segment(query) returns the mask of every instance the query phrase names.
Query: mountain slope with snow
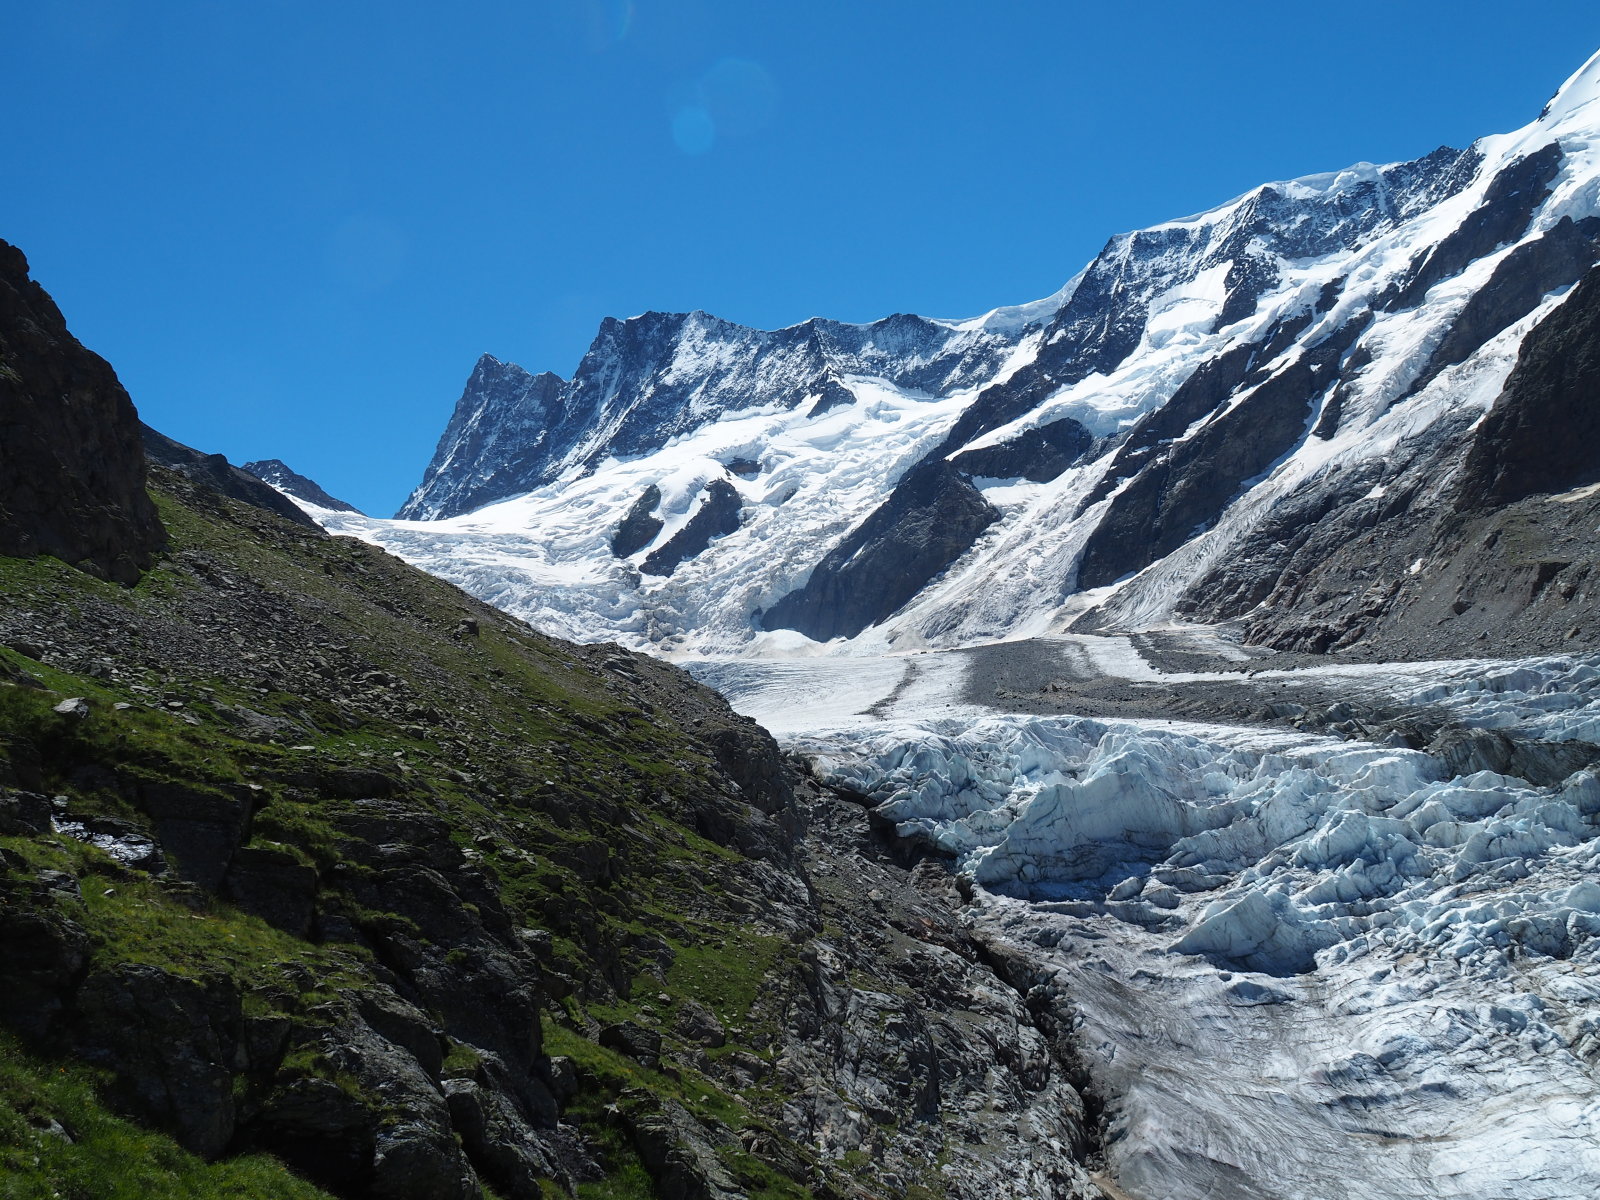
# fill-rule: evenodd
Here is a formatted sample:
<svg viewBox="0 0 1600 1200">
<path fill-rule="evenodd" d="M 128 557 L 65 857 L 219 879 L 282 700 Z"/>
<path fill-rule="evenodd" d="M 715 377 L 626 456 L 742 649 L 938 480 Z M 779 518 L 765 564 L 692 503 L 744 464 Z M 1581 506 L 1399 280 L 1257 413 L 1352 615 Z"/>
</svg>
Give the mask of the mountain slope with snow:
<svg viewBox="0 0 1600 1200">
<path fill-rule="evenodd" d="M 1576 286 L 1600 258 L 1600 55 L 1524 129 L 1399 165 L 1369 166 L 1263 186 L 1205 213 L 1118 237 L 1054 298 L 964 322 L 897 316 L 863 327 L 816 320 L 769 334 L 692 312 L 607 321 L 570 383 L 482 360 L 420 489 L 396 522 L 328 518 L 562 635 L 709 654 L 768 653 L 841 637 L 862 648 L 956 645 L 1062 629 L 1155 627 L 1175 620 L 1236 620 L 1255 641 L 1318 652 L 1366 643 L 1416 655 L 1510 627 L 1525 649 L 1547 648 L 1591 622 L 1600 600 L 1585 583 L 1596 556 L 1584 547 L 1600 460 L 1582 398 L 1600 375 L 1583 353 L 1564 382 L 1519 361 L 1543 344 L 1582 342 L 1594 290 Z M 1501 599 L 1490 602 L 1450 574 L 1465 555 Z M 1562 442 L 1565 465 L 1544 478 L 1539 445 Z"/>
</svg>

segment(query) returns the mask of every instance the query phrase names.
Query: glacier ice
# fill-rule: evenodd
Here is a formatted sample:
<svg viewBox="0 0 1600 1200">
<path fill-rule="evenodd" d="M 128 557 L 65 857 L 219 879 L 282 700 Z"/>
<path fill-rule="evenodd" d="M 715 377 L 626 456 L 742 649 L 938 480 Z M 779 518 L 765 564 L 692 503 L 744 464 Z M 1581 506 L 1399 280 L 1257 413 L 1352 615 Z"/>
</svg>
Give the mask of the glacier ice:
<svg viewBox="0 0 1600 1200">
<path fill-rule="evenodd" d="M 972 884 L 971 922 L 978 934 L 1023 948 L 1051 989 L 1074 1003 L 1077 1039 L 1109 1108 L 1108 1168 L 1129 1195 L 1194 1200 L 1226 1195 L 1304 1200 L 1429 1197 L 1566 1200 L 1600 1191 L 1600 776 L 1588 768 L 1546 787 L 1487 770 L 1458 775 L 1424 752 L 1258 728 L 1021 715 L 919 697 L 906 676 L 940 679 L 947 697 L 960 670 L 929 654 L 875 669 L 863 658 L 715 667 L 741 708 L 763 716 L 802 679 L 836 707 L 794 716 L 784 735 L 830 782 L 859 796 L 905 835 L 951 855 Z M 1580 736 L 1600 714 L 1599 655 L 1571 655 L 1498 663 L 1363 665 L 1307 674 L 1338 678 L 1354 697 L 1422 704 L 1531 739 Z M 1155 672 L 1112 646 L 1085 652 L 1131 676 Z M 831 689 L 821 683 L 837 667 L 850 682 Z M 1262 686 L 1294 683 L 1271 671 Z"/>
</svg>

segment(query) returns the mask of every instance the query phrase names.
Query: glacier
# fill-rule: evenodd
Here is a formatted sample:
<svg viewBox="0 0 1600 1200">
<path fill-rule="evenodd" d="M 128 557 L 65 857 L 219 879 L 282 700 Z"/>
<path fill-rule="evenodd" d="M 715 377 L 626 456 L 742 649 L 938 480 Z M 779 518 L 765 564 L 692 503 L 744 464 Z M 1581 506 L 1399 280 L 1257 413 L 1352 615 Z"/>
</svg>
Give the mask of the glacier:
<svg viewBox="0 0 1600 1200">
<path fill-rule="evenodd" d="M 1585 768 L 1548 787 L 1485 770 L 1459 776 L 1426 752 L 1270 727 L 1021 715 L 998 706 L 955 702 L 981 657 L 949 654 L 690 664 L 812 760 L 823 779 L 857 796 L 901 835 L 952 858 L 971 890 L 967 920 L 983 938 L 1018 949 L 1037 965 L 1037 987 L 1074 1005 L 1077 1037 L 1108 1110 L 1107 1170 L 1125 1194 L 1142 1198 L 1260 1197 L 1287 1200 L 1532 1197 L 1568 1200 L 1600 1189 L 1600 774 Z M 1566 741 L 1600 729 L 1600 654 L 1260 672 L 1251 681 L 1265 693 L 1333 683 L 1354 699 L 1426 707 L 1522 738 Z M 1138 679 L 1217 683 L 1237 673 L 1161 673 L 1123 640 L 1077 638 L 1083 656 Z"/>
</svg>

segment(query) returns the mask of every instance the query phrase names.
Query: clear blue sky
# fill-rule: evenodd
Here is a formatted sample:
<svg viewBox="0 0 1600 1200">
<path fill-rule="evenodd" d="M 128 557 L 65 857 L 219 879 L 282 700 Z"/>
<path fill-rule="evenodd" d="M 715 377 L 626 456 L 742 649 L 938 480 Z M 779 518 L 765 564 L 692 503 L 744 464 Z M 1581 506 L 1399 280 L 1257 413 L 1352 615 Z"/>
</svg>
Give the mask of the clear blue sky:
<svg viewBox="0 0 1600 1200">
<path fill-rule="evenodd" d="M 1114 233 L 1209 207 L 1262 182 L 1369 161 L 1398 160 L 1524 124 L 1600 44 L 1600 5 L 1547 0 L 1520 14 L 1502 0 L 1344 0 L 1339 4 L 897 0 L 525 0 L 519 3 L 43 0 L 0 8 L 6 146 L 0 153 L 0 236 L 22 247 L 80 339 L 113 362 L 147 420 L 171 436 L 238 461 L 278 456 L 368 512 L 391 513 L 415 483 L 480 352 L 570 376 L 603 316 L 695 308 L 771 328 L 818 314 L 863 321 L 899 310 L 955 317 L 1052 293 Z"/>
</svg>

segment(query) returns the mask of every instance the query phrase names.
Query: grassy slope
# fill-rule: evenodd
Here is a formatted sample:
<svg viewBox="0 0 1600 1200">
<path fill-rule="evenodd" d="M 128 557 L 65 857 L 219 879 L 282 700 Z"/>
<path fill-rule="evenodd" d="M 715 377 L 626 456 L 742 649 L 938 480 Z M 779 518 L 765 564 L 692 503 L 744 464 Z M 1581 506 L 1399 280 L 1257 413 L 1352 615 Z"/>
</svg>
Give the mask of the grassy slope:
<svg viewBox="0 0 1600 1200">
<path fill-rule="evenodd" d="M 50 559 L 0 559 L 4 634 L 18 650 L 0 650 L 0 676 L 37 678 L 45 687 L 0 686 L 0 746 L 23 785 L 66 798 L 73 820 L 104 814 L 147 826 L 128 781 L 172 780 L 229 795 L 248 788 L 260 806 L 250 844 L 278 848 L 320 870 L 318 911 L 345 915 L 364 936 L 320 945 L 291 936 L 212 897 L 127 869 L 96 848 L 64 836 L 0 838 L 6 878 L 17 887 L 48 869 L 75 876 L 81 896 L 55 891 L 46 901 L 88 932 L 93 965 L 147 962 L 179 976 L 232 979 L 251 1008 L 309 1022 L 328 995 L 360 989 L 372 979 L 374 933 L 404 919 L 362 910 L 336 878 L 340 800 L 322 783 L 342 771 L 379 771 L 403 797 L 444 818 L 451 838 L 492 883 L 515 925 L 548 932 L 543 965 L 561 1005 L 545 1023 L 546 1051 L 571 1057 L 580 1083 L 568 1109 L 601 1153 L 608 1177 L 580 1189 L 588 1197 L 650 1195 L 637 1155 L 607 1116 L 607 1106 L 671 1096 L 726 1139 L 720 1155 L 743 1187 L 765 1196 L 809 1194 L 739 1150 L 738 1133 L 774 1136 L 763 1111 L 773 1098 L 716 1078 L 721 1057 L 770 1054 L 776 1013 L 763 994 L 792 954 L 789 930 L 738 854 L 704 836 L 730 827 L 771 839 L 773 830 L 731 793 L 708 752 L 676 719 L 727 724 L 731 716 L 658 666 L 633 658 L 608 671 L 606 649 L 575 653 L 359 542 L 309 537 L 265 514 L 211 498 L 170 477 L 158 495 L 173 546 L 135 589 L 105 585 Z M 108 1115 L 89 1075 L 7 1041 L 0 1080 L 0 1147 L 8 1195 L 47 1195 L 116 1161 L 146 1195 L 315 1195 L 260 1157 L 208 1166 Z M 641 1017 L 666 1031 L 670 1070 L 652 1070 L 594 1040 L 603 1022 Z M 730 1045 L 709 1055 L 674 1055 L 673 1016 L 689 1000 L 709 1008 L 731 1028 Z M 81 721 L 52 711 L 63 695 L 87 698 L 92 713 Z M 274 738 L 240 722 L 244 709 L 281 724 Z M 311 1057 L 282 1069 L 324 1075 L 333 1069 Z M 51 1119 L 75 1133 L 71 1143 L 37 1131 Z M 82 1194 L 118 1195 L 84 1183 Z"/>
</svg>

